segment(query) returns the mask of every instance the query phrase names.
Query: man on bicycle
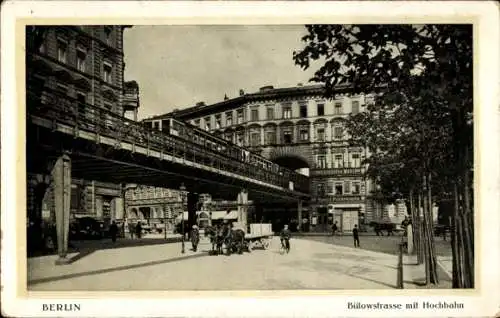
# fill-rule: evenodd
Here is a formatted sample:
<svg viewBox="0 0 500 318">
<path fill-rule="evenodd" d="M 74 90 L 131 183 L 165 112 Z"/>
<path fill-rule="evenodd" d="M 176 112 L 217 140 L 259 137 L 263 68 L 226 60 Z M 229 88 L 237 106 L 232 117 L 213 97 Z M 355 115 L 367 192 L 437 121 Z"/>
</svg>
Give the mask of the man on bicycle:
<svg viewBox="0 0 500 318">
<path fill-rule="evenodd" d="M 289 229 L 288 230 L 288 225 L 284 225 L 284 229 L 280 232 L 280 238 L 281 244 L 285 249 L 287 253 L 288 253 L 290 249 L 290 245 L 289 241 L 291 236 L 291 233 Z"/>
</svg>

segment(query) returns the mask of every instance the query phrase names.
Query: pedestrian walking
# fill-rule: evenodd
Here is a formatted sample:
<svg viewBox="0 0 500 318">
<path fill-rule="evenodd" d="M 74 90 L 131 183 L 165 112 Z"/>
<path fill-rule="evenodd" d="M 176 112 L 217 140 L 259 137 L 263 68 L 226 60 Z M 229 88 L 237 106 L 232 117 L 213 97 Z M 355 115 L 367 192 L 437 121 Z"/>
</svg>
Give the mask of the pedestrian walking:
<svg viewBox="0 0 500 318">
<path fill-rule="evenodd" d="M 333 236 L 335 236 L 338 229 L 337 222 L 338 221 L 335 221 L 332 227 Z"/>
<path fill-rule="evenodd" d="M 118 227 L 115 221 L 112 221 L 112 225 L 111 223 L 109 230 L 111 238 L 113 243 L 117 241 L 116 240 L 118 232 Z"/>
<path fill-rule="evenodd" d="M 200 239 L 199 230 L 197 225 L 193 225 L 191 232 L 191 238 L 192 248 L 195 253 L 197 251 L 197 247 L 199 243 Z"/>
<path fill-rule="evenodd" d="M 135 227 L 133 223 L 131 222 L 129 222 L 128 225 L 127 225 L 131 240 L 132 239 L 134 239 Z"/>
<path fill-rule="evenodd" d="M 354 225 L 353 232 L 354 246 L 356 247 L 360 247 L 359 237 L 359 233 L 357 225 Z"/>
<path fill-rule="evenodd" d="M 140 239 L 142 234 L 142 226 L 141 221 L 138 221 L 136 227 L 135 226 L 136 234 L 137 238 Z"/>
</svg>

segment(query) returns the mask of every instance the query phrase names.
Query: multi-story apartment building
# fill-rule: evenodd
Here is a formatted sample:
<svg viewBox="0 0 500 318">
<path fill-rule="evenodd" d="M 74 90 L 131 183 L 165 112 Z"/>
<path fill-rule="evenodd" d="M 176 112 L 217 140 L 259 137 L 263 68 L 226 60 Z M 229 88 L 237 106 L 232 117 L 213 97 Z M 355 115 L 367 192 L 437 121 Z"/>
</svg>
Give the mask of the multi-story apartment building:
<svg viewBox="0 0 500 318">
<path fill-rule="evenodd" d="M 138 185 L 128 185 L 125 194 L 125 212 L 124 217 L 131 221 L 141 220 L 144 221 L 154 228 L 159 228 L 168 230 L 172 230 L 175 225 L 175 219 L 185 208 L 180 191 L 170 189 Z"/>
<path fill-rule="evenodd" d="M 302 213 L 302 231 L 329 231 L 332 223 L 336 221 L 344 231 L 350 231 L 355 224 L 365 224 L 373 218 L 374 203 L 370 199 L 371 182 L 364 177 L 363 159 L 368 155 L 364 147 L 350 144 L 344 125 L 348 115 L 364 111 L 371 96 L 350 94 L 350 86 L 339 86 L 334 100 L 330 100 L 323 97 L 324 90 L 322 86 L 300 86 L 277 89 L 271 86 L 262 87 L 259 92 L 247 94 L 240 90 L 240 96 L 210 105 L 201 102 L 193 107 L 146 119 L 145 123 L 155 129 L 162 129 L 162 119 L 173 117 L 190 123 L 237 144 L 246 147 L 279 164 L 310 175 L 312 200 L 306 204 Z M 275 223 L 299 223 L 293 208 L 282 208 L 279 212 L 265 213 Z"/>
<path fill-rule="evenodd" d="M 130 82 L 125 85 L 126 91 L 124 96 L 124 82 L 123 33 L 126 27 L 122 26 L 92 25 L 94 26 L 28 26 L 26 30 L 26 77 L 27 107 L 31 107 L 30 102 L 54 96 L 72 101 L 77 105 L 79 111 L 84 112 L 88 104 L 99 107 L 103 112 L 93 113 L 93 116 L 105 117 L 109 111 L 123 116 L 125 112 L 131 110 L 136 114 L 139 105 L 138 94 L 138 86 L 136 82 Z M 89 180 L 73 180 L 71 198 L 71 217 L 86 215 L 102 219 L 122 218 L 124 208 L 122 186 L 117 184 L 106 184 Z M 31 174 L 28 177 L 28 220 L 39 222 L 41 218 L 48 219 L 53 218 L 53 195 L 52 188 L 44 189 L 40 181 L 47 177 Z M 37 193 L 38 189 L 42 189 L 42 193 Z"/>
</svg>

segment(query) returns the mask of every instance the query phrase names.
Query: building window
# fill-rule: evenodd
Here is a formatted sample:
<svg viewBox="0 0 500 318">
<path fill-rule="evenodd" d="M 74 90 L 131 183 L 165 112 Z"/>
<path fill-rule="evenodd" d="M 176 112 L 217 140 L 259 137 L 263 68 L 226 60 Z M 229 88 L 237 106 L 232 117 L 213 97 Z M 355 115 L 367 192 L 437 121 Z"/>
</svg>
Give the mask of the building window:
<svg viewBox="0 0 500 318">
<path fill-rule="evenodd" d="M 66 63 L 67 59 L 67 43 L 60 40 L 58 42 L 58 61 L 62 63 Z"/>
<path fill-rule="evenodd" d="M 243 132 L 238 132 L 237 135 L 237 145 L 239 146 L 243 146 L 244 144 L 244 137 Z"/>
<path fill-rule="evenodd" d="M 210 117 L 207 117 L 204 119 L 205 123 L 205 130 L 210 131 L 211 128 Z"/>
<path fill-rule="evenodd" d="M 302 118 L 306 118 L 307 116 L 307 105 L 300 105 L 300 117 Z"/>
<path fill-rule="evenodd" d="M 325 139 L 325 129 L 323 128 L 317 128 L 317 141 L 324 141 Z"/>
<path fill-rule="evenodd" d="M 274 120 L 274 108 L 272 107 L 268 107 L 267 110 L 267 119 L 270 120 Z"/>
<path fill-rule="evenodd" d="M 360 155 L 358 154 L 352 154 L 352 167 L 357 168 L 361 166 L 361 164 Z"/>
<path fill-rule="evenodd" d="M 358 114 L 360 110 L 360 108 L 359 101 L 353 101 L 352 104 L 352 114 Z"/>
<path fill-rule="evenodd" d="M 338 102 L 336 104 L 335 102 L 334 110 L 334 114 L 342 114 L 342 103 Z"/>
<path fill-rule="evenodd" d="M 283 143 L 286 144 L 291 144 L 292 142 L 292 132 L 290 131 L 284 131 L 283 134 Z"/>
<path fill-rule="evenodd" d="M 324 114 L 324 104 L 318 104 L 317 107 L 317 115 L 319 116 L 323 116 Z"/>
<path fill-rule="evenodd" d="M 343 133 L 343 128 L 339 126 L 335 127 L 334 128 L 334 139 L 342 139 Z"/>
<path fill-rule="evenodd" d="M 267 145 L 276 144 L 276 132 L 274 131 L 267 131 L 265 136 L 266 140 L 265 141 Z"/>
<path fill-rule="evenodd" d="M 226 114 L 226 126 L 231 126 L 232 124 L 232 114 L 233 113 L 229 112 L 227 113 Z"/>
<path fill-rule="evenodd" d="M 258 109 L 256 107 L 255 109 L 251 109 L 251 121 L 258 121 L 259 119 L 258 113 Z"/>
<path fill-rule="evenodd" d="M 229 132 L 225 134 L 225 138 L 227 141 L 232 142 L 232 133 Z"/>
<path fill-rule="evenodd" d="M 84 50 L 80 49 L 78 49 L 77 52 L 77 69 L 82 72 L 85 72 L 86 70 L 86 53 Z"/>
<path fill-rule="evenodd" d="M 317 168 L 323 169 L 327 168 L 326 159 L 326 155 L 322 154 L 323 155 L 317 155 Z"/>
<path fill-rule="evenodd" d="M 194 119 L 194 124 L 196 127 L 200 127 L 200 119 L 196 119 L 195 121 Z"/>
<path fill-rule="evenodd" d="M 309 141 L 309 129 L 305 128 L 301 128 L 299 132 L 300 141 Z"/>
<path fill-rule="evenodd" d="M 103 66 L 103 78 L 106 83 L 112 83 L 112 65 L 108 63 L 105 62 Z"/>
<path fill-rule="evenodd" d="M 322 183 L 318 183 L 317 186 L 317 195 L 320 196 L 325 196 L 325 185 Z"/>
<path fill-rule="evenodd" d="M 260 145 L 260 132 L 256 131 L 252 131 L 250 135 L 251 146 L 255 147 Z"/>
<path fill-rule="evenodd" d="M 77 92 L 77 101 L 80 103 L 85 104 L 86 102 L 86 94 L 79 92 Z"/>
<path fill-rule="evenodd" d="M 105 40 L 106 44 L 111 45 L 112 45 L 111 37 L 112 33 L 112 28 L 110 27 L 105 27 L 104 30 L 105 36 Z"/>
<path fill-rule="evenodd" d="M 237 124 L 242 124 L 244 121 L 244 113 L 243 109 L 241 109 L 237 111 Z"/>
<path fill-rule="evenodd" d="M 334 157 L 334 168 L 343 168 L 343 155 L 341 154 L 336 154 Z"/>
<path fill-rule="evenodd" d="M 343 187 L 342 183 L 335 183 L 335 195 L 342 195 L 343 193 Z"/>
<path fill-rule="evenodd" d="M 328 182 L 327 185 L 327 189 L 326 189 L 328 194 L 332 194 L 334 193 L 333 188 L 333 184 L 332 182 Z"/>
<path fill-rule="evenodd" d="M 84 116 L 86 107 L 85 108 L 86 102 L 86 94 L 79 92 L 77 93 L 78 109 L 78 115 L 80 116 Z"/>
<path fill-rule="evenodd" d="M 215 116 L 215 127 L 216 129 L 220 129 L 221 127 L 221 117 L 222 116 L 219 115 Z"/>
<path fill-rule="evenodd" d="M 360 194 L 360 189 L 361 187 L 359 182 L 353 182 L 352 185 L 352 192 L 350 193 L 355 194 Z"/>
<path fill-rule="evenodd" d="M 154 121 L 153 124 L 153 129 L 158 130 L 160 130 L 160 122 L 158 121 Z"/>
<path fill-rule="evenodd" d="M 347 194 L 351 193 L 351 186 L 350 188 L 351 184 L 350 181 L 345 181 L 344 184 L 344 193 Z"/>
<path fill-rule="evenodd" d="M 291 117 L 291 115 L 292 111 L 291 106 L 284 106 L 283 109 L 283 119 L 290 119 Z"/>
</svg>

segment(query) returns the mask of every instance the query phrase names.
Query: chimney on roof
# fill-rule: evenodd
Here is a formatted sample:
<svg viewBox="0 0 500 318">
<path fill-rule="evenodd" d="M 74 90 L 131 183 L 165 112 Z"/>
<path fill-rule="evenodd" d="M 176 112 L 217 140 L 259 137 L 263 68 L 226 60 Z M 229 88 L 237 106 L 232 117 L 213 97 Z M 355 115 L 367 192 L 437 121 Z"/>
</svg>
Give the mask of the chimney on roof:
<svg viewBox="0 0 500 318">
<path fill-rule="evenodd" d="M 228 100 L 230 98 L 226 95 L 228 94 L 225 94 L 224 99 L 224 100 Z"/>
<path fill-rule="evenodd" d="M 199 107 L 206 106 L 205 102 L 201 101 L 202 102 L 199 102 L 195 105 Z"/>
<path fill-rule="evenodd" d="M 243 89 L 240 89 L 239 91 L 239 95 L 242 96 L 245 94 Z"/>
</svg>

